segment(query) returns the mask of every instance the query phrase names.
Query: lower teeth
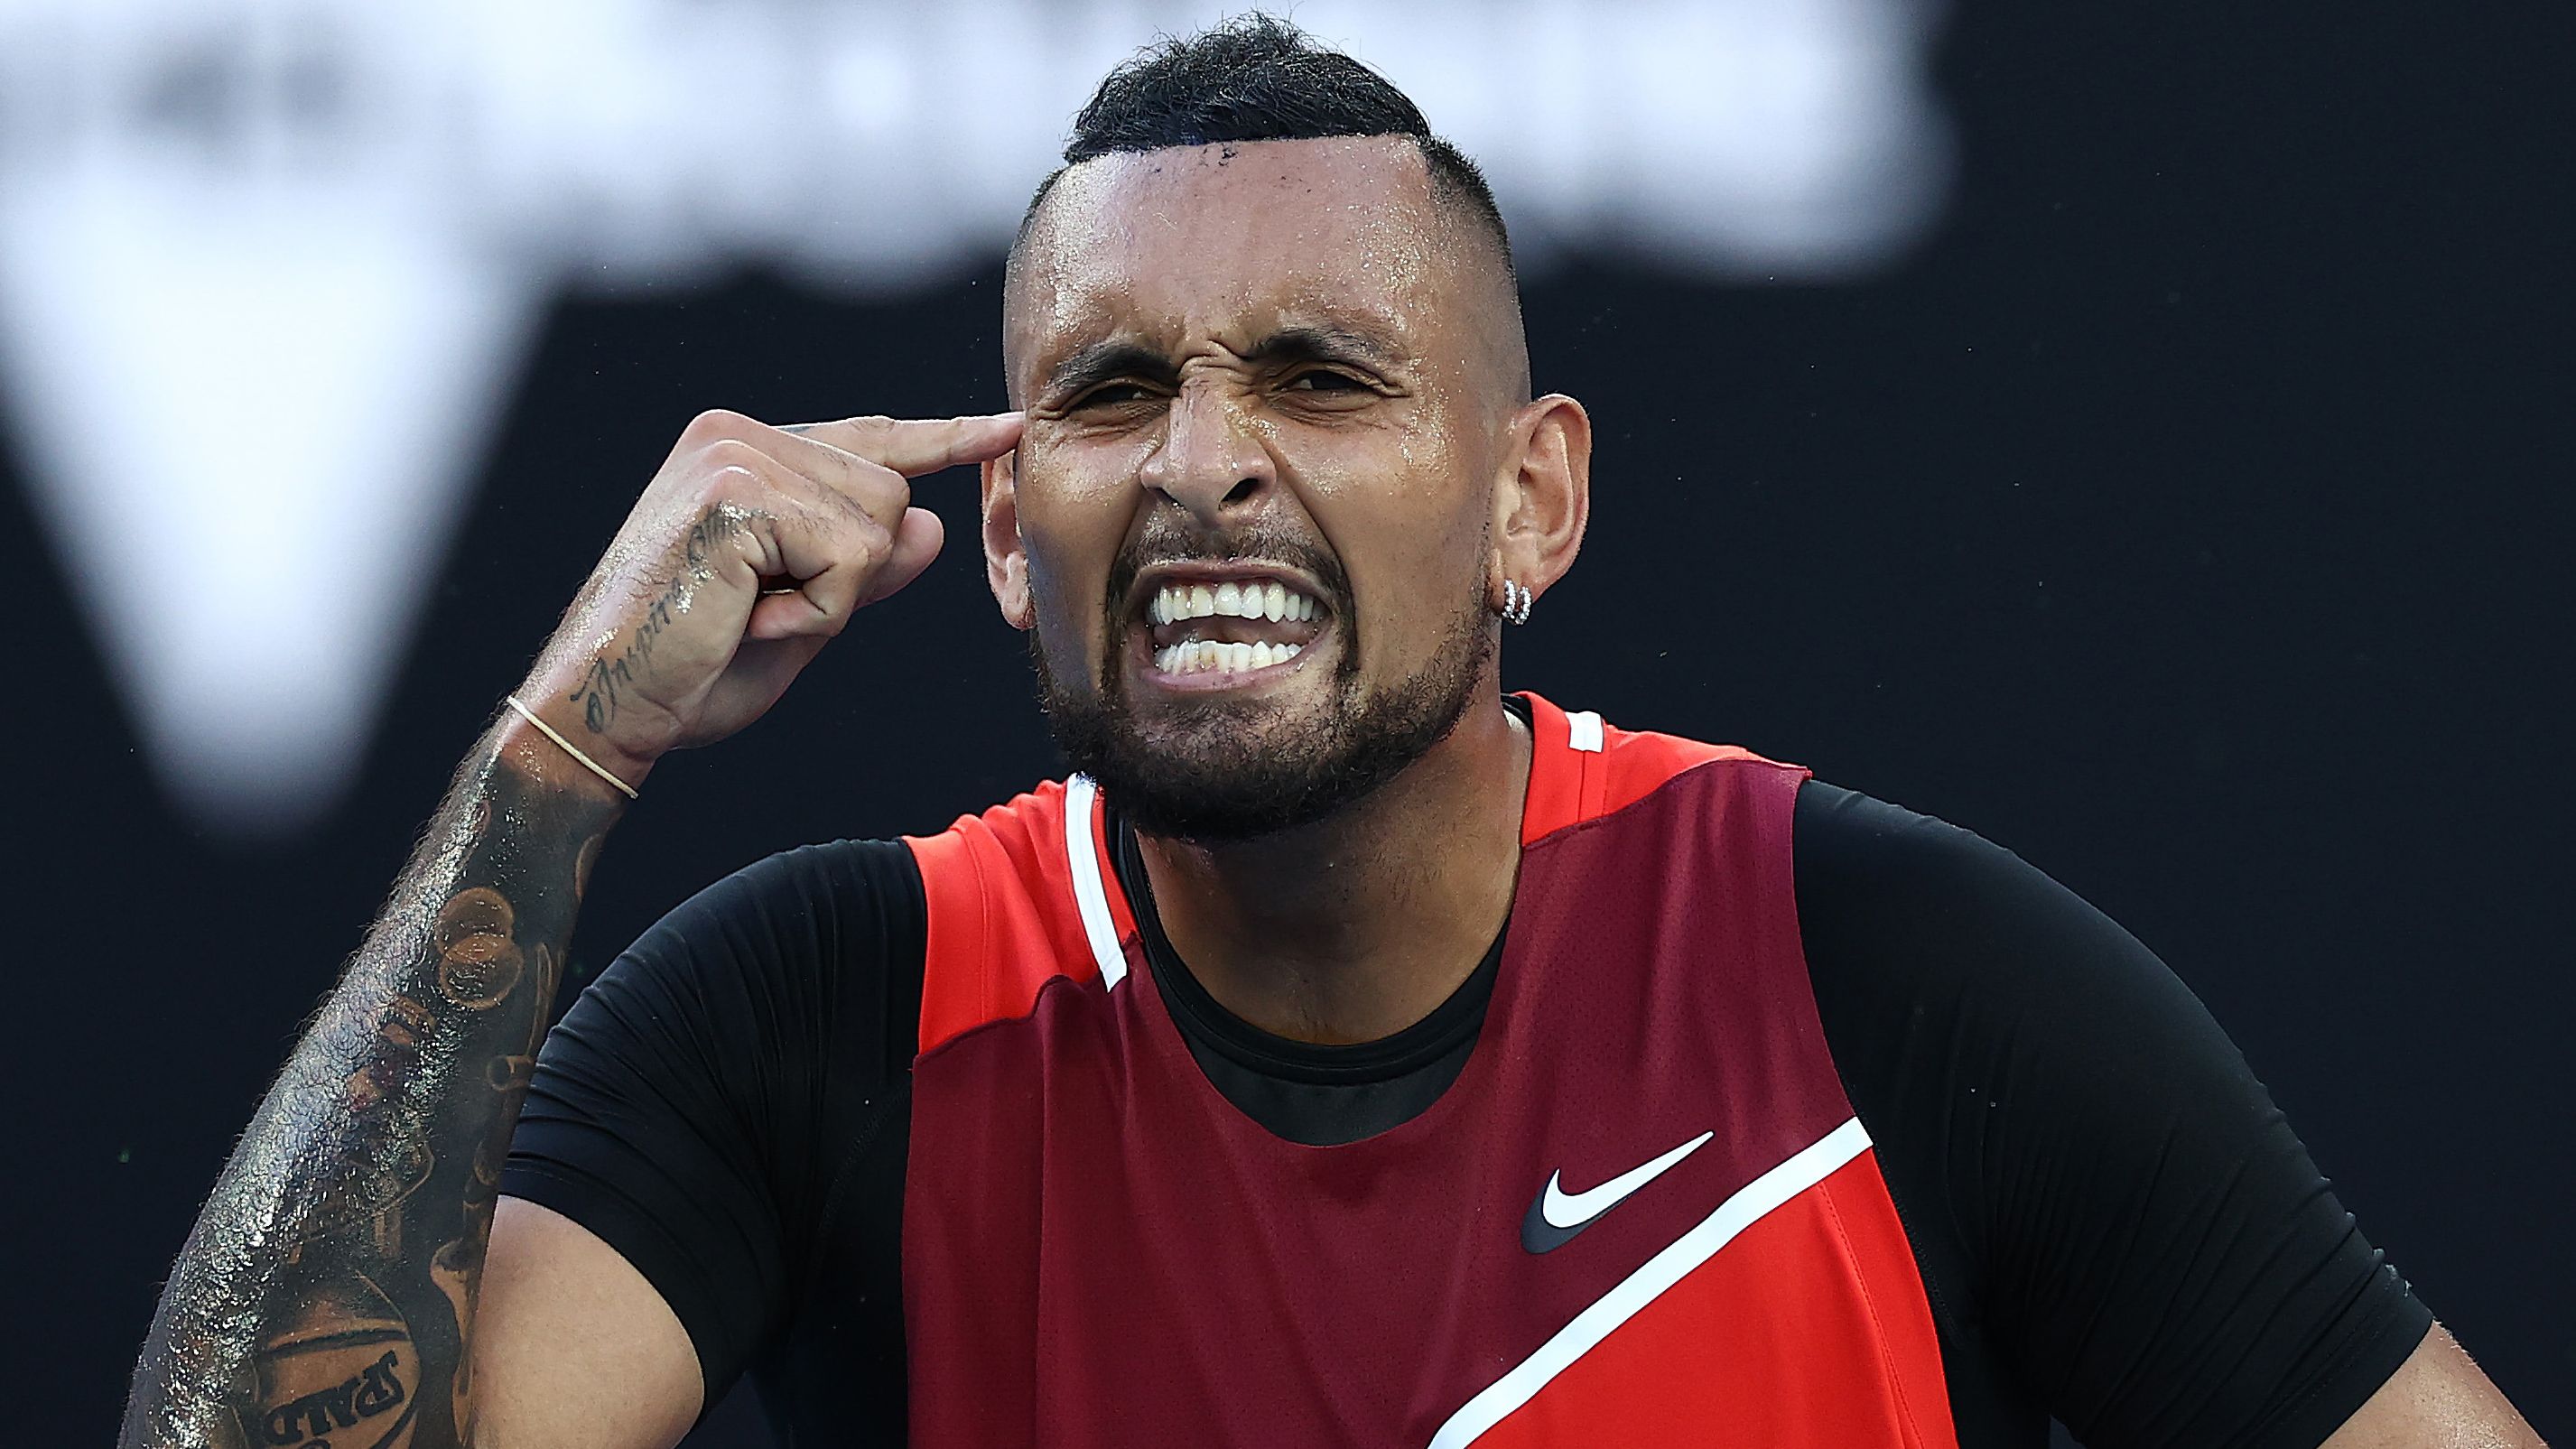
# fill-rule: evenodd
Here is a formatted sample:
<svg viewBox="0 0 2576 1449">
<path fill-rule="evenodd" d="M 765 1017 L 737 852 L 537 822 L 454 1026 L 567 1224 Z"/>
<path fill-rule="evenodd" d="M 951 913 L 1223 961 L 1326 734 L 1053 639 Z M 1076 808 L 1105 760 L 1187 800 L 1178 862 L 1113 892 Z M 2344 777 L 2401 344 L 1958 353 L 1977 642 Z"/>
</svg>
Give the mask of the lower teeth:
<svg viewBox="0 0 2576 1449">
<path fill-rule="evenodd" d="M 1287 662 L 1301 653 L 1304 646 L 1296 644 L 1250 644 L 1192 640 L 1155 651 L 1154 665 L 1163 672 L 1173 674 L 1204 672 L 1245 672 Z"/>
</svg>

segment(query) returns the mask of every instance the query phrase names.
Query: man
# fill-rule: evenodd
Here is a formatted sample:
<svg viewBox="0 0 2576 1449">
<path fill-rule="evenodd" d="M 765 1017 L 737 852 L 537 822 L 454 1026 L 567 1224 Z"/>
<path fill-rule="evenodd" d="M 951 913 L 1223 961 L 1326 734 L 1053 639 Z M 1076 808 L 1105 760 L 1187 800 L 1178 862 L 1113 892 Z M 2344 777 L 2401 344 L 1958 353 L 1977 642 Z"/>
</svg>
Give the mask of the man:
<svg viewBox="0 0 2576 1449">
<path fill-rule="evenodd" d="M 1498 686 L 1497 641 L 1573 563 L 1588 512 L 1589 419 L 1572 398 L 1531 395 L 1505 234 L 1477 172 L 1377 76 L 1258 16 L 1148 53 L 1102 85 L 1015 245 L 1004 308 L 1012 414 L 775 428 L 720 412 L 693 422 L 459 781 L 381 920 L 246 1134 L 175 1271 L 138 1373 L 127 1443 L 667 1445 L 748 1369 L 790 1444 L 2038 1444 L 2051 1411 L 2096 1444 L 2535 1444 L 2535 1436 L 2358 1234 L 2225 1038 L 2146 950 L 2034 871 L 1975 838 L 1730 749 L 1624 730 Z M 676 911 L 588 989 L 533 1061 L 589 861 L 658 758 L 756 719 L 857 609 L 918 576 L 943 540 L 903 479 L 968 461 L 983 466 L 981 537 L 995 597 L 1032 644 L 1049 719 L 1081 773 L 925 839 L 818 846 L 761 862 Z"/>
</svg>

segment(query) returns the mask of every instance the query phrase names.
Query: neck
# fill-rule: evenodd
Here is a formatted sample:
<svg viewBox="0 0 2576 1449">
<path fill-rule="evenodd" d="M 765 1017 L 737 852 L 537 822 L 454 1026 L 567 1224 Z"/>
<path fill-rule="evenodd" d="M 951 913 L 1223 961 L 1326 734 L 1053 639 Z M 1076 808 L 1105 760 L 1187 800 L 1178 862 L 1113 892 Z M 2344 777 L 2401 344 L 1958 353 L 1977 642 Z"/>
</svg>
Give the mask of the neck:
<svg viewBox="0 0 2576 1449">
<path fill-rule="evenodd" d="M 1139 840 L 1164 932 L 1217 1003 L 1256 1027 L 1290 1039 L 1319 1043 L 1357 1043 L 1389 1036 L 1427 1015 L 1473 972 L 1508 917 L 1519 858 L 1519 833 L 1532 749 L 1528 731 L 1503 708 L 1498 693 L 1484 691 L 1448 736 L 1383 788 L 1322 822 L 1255 840 L 1208 845 L 1147 836 Z"/>
</svg>

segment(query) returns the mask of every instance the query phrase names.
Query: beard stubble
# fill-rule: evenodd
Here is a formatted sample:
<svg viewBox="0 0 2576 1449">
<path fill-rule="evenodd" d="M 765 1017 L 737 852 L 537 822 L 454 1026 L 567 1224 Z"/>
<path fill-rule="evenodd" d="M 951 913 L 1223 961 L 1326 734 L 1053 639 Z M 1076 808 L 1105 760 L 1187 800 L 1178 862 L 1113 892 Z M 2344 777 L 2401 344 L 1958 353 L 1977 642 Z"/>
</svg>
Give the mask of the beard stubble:
<svg viewBox="0 0 2576 1449">
<path fill-rule="evenodd" d="M 1123 553 L 1105 591 L 1103 660 L 1088 688 L 1072 687 L 1049 666 L 1043 627 L 1031 631 L 1031 656 L 1050 733 L 1075 769 L 1095 779 L 1131 824 L 1146 834 L 1208 844 L 1251 839 L 1320 822 L 1385 785 L 1445 738 L 1465 715 L 1494 646 L 1480 593 L 1454 612 L 1447 635 L 1424 666 L 1392 685 L 1369 691 L 1360 680 L 1361 652 L 1345 578 L 1330 557 L 1295 540 L 1241 539 L 1224 550 L 1155 550 L 1144 544 Z M 1266 557 L 1299 564 L 1324 585 L 1332 624 L 1344 631 L 1328 706 L 1319 718 L 1262 718 L 1273 706 L 1257 700 L 1214 699 L 1175 706 L 1156 715 L 1150 732 L 1126 690 L 1127 631 L 1143 625 L 1125 616 L 1133 581 L 1142 568 L 1162 558 Z"/>
</svg>

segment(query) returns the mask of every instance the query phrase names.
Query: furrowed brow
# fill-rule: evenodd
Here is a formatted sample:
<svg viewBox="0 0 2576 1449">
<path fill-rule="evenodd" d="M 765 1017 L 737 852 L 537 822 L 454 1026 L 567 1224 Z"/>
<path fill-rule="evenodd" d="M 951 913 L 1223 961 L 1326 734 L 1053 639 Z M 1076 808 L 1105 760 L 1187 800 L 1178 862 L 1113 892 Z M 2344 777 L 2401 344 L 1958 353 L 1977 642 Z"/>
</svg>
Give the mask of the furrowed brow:
<svg viewBox="0 0 2576 1449">
<path fill-rule="evenodd" d="M 1132 375 L 1167 382 L 1176 374 L 1172 363 L 1160 353 L 1135 342 L 1112 339 L 1091 343 L 1075 351 L 1049 372 L 1042 395 L 1059 398 L 1074 395 L 1113 377 Z"/>
<path fill-rule="evenodd" d="M 1296 326 L 1284 328 L 1265 337 L 1244 355 L 1247 361 L 1273 366 L 1308 361 L 1349 363 L 1381 370 L 1393 367 L 1399 354 L 1389 341 L 1364 330 L 1334 326 Z"/>
<path fill-rule="evenodd" d="M 1299 325 L 1271 332 L 1241 355 L 1245 361 L 1274 368 L 1305 362 L 1335 362 L 1383 371 L 1396 367 L 1401 353 L 1390 340 L 1366 329 L 1326 325 Z M 1167 356 L 1138 342 L 1112 338 L 1090 343 L 1076 350 L 1048 372 L 1041 395 L 1057 399 L 1075 396 L 1114 377 L 1131 376 L 1168 385 L 1177 379 L 1178 369 Z"/>
</svg>

